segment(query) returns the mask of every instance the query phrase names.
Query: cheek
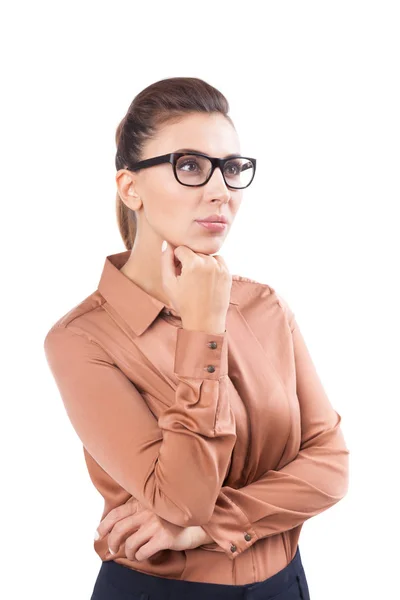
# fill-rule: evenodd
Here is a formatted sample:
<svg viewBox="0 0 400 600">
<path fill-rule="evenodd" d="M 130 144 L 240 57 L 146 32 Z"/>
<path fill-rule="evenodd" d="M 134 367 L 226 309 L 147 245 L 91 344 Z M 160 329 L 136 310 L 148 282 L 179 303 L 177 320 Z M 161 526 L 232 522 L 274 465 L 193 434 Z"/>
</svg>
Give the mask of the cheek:
<svg viewBox="0 0 400 600">
<path fill-rule="evenodd" d="M 239 209 L 242 201 L 243 196 L 243 192 L 241 192 L 236 195 L 232 195 L 231 206 L 231 211 L 234 216 Z"/>
<path fill-rule="evenodd" d="M 145 213 L 148 220 L 151 225 L 164 230 L 165 228 L 179 230 L 186 230 L 198 215 L 196 208 L 198 200 L 196 200 L 195 196 L 187 192 L 184 187 L 177 182 L 173 181 L 166 181 L 164 177 L 163 182 L 153 179 L 151 185 L 147 186 L 146 192 Z"/>
</svg>

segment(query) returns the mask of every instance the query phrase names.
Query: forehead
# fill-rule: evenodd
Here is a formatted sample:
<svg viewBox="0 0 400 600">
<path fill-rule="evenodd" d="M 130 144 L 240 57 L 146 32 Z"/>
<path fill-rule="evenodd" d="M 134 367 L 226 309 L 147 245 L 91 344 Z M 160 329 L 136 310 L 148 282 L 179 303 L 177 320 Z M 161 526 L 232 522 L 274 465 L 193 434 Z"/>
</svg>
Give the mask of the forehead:
<svg viewBox="0 0 400 600">
<path fill-rule="evenodd" d="M 232 154 L 240 154 L 240 142 L 236 131 L 229 121 L 221 114 L 191 113 L 174 122 L 164 124 L 153 139 L 148 141 L 146 151 L 146 157 L 173 152 L 182 151 L 182 149 L 189 149 L 204 153 L 211 156 L 226 157 Z"/>
</svg>

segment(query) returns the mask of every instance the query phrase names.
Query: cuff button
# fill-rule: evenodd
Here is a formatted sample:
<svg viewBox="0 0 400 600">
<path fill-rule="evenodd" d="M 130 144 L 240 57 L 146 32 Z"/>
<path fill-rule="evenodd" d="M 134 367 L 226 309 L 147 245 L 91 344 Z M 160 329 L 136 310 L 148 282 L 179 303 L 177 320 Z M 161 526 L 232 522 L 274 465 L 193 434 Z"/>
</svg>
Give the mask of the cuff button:
<svg viewBox="0 0 400 600">
<path fill-rule="evenodd" d="M 217 343 L 213 341 L 209 343 L 209 347 L 213 349 L 216 349 L 217 347 Z"/>
</svg>

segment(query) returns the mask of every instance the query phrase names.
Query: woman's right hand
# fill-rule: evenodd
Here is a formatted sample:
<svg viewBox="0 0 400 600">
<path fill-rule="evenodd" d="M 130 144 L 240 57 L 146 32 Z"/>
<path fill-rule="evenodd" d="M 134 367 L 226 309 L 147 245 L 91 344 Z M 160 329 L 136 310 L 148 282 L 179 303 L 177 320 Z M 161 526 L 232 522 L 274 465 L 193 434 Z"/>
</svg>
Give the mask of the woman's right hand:
<svg viewBox="0 0 400 600">
<path fill-rule="evenodd" d="M 226 329 L 226 317 L 229 305 L 232 282 L 232 277 L 223 258 L 217 254 L 213 256 L 195 252 L 186 246 L 179 246 L 174 249 L 167 241 L 167 248 L 161 255 L 163 285 L 173 307 L 180 315 L 183 328 L 198 330 L 218 334 L 224 333 Z"/>
<path fill-rule="evenodd" d="M 124 556 L 130 560 L 145 560 L 163 550 L 173 550 L 177 551 L 196 548 L 200 546 L 215 541 L 199 526 L 182 527 L 169 522 L 158 516 L 153 511 L 142 506 L 139 501 L 132 497 L 127 502 L 112 509 L 102 520 L 96 530 L 96 541 L 107 535 L 107 542 L 109 550 L 105 557 L 106 561 L 118 553 L 119 557 Z"/>
</svg>

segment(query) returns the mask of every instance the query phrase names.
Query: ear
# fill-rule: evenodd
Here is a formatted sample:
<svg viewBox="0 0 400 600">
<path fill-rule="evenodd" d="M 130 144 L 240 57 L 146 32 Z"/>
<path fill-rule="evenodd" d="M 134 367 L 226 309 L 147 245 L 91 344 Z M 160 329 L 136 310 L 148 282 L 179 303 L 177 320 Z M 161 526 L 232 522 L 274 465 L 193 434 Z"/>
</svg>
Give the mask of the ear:
<svg viewBox="0 0 400 600">
<path fill-rule="evenodd" d="M 138 210 L 142 203 L 139 195 L 136 190 L 136 185 L 137 181 L 135 173 L 126 169 L 119 169 L 116 174 L 116 182 L 119 194 L 122 200 L 127 206 L 133 210 Z"/>
</svg>

